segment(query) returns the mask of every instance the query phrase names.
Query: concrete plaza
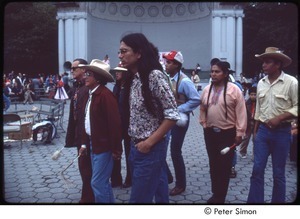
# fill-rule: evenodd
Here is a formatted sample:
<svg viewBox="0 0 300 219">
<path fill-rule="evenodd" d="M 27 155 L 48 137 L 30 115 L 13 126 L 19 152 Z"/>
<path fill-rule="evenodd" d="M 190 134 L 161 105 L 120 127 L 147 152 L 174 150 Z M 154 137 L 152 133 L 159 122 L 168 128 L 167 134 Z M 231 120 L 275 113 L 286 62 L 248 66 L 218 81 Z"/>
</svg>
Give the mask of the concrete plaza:
<svg viewBox="0 0 300 219">
<path fill-rule="evenodd" d="M 81 194 L 81 180 L 78 169 L 77 161 L 69 168 L 65 171 L 66 182 L 59 173 L 76 157 L 77 152 L 75 148 L 67 148 L 63 149 L 61 158 L 54 160 L 50 159 L 54 152 L 64 146 L 66 133 L 62 130 L 58 128 L 58 137 L 53 140 L 53 144 L 47 145 L 31 145 L 33 139 L 24 140 L 22 150 L 20 146 L 20 141 L 11 141 L 4 144 L 11 144 L 2 148 L 3 154 L 3 195 L 3 202 L 15 204 L 40 204 L 44 203 L 51 204 L 57 203 L 64 204 L 78 204 Z M 191 118 L 190 125 L 184 143 L 183 150 L 183 154 L 186 166 L 187 184 L 186 191 L 179 195 L 170 197 L 170 204 L 205 204 L 211 195 L 211 189 L 208 162 L 208 158 L 205 146 L 202 126 L 198 124 L 199 111 L 198 107 Z M 228 193 L 226 199 L 226 204 L 245 204 L 247 199 L 253 163 L 250 155 L 243 159 L 238 155 L 236 168 L 237 172 L 236 178 L 231 178 Z M 298 195 L 297 168 L 296 164 L 288 159 L 286 166 L 286 203 L 292 203 Z M 272 170 L 270 159 L 265 172 L 265 199 L 266 203 L 270 203 L 273 185 Z M 127 204 L 130 196 L 130 188 L 114 188 L 113 190 L 117 204 Z M 65 131 L 68 123 L 69 109 L 69 99 L 65 105 L 64 124 Z M 169 149 L 168 154 L 167 161 L 174 177 L 174 170 L 171 159 Z M 32 105 L 19 105 L 17 109 L 31 109 L 37 103 Z M 122 157 L 122 173 L 124 178 L 126 173 L 124 155 Z M 248 152 L 251 153 L 253 145 L 250 143 Z M 174 187 L 174 182 L 168 186 L 170 189 Z M 14 110 L 13 104 L 8 111 Z M 203 88 L 208 83 L 202 83 Z M 111 88 L 112 84 L 107 85 Z"/>
</svg>

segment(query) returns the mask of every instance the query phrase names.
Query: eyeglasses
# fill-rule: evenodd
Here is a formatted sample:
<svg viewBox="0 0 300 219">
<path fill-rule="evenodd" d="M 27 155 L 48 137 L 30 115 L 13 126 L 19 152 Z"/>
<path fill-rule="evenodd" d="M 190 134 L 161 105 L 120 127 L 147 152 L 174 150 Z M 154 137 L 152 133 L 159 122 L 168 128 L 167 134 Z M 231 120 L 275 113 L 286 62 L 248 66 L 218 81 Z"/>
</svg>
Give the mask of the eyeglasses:
<svg viewBox="0 0 300 219">
<path fill-rule="evenodd" d="M 71 70 L 75 71 L 75 70 L 79 68 L 80 67 L 71 67 Z"/>
<path fill-rule="evenodd" d="M 85 71 L 84 76 L 93 76 L 93 73 L 91 72 L 86 72 Z"/>
<path fill-rule="evenodd" d="M 120 49 L 118 52 L 118 54 L 122 54 L 123 55 L 131 50 L 125 49 Z"/>
</svg>

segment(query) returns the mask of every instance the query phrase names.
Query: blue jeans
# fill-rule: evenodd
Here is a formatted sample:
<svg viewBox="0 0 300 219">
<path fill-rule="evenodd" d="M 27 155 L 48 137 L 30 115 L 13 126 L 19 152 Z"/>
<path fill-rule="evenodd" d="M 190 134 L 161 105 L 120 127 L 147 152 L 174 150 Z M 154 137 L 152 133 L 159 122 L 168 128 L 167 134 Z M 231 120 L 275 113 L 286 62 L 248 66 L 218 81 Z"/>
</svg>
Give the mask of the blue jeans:
<svg viewBox="0 0 300 219">
<path fill-rule="evenodd" d="M 189 126 L 189 119 L 188 122 L 186 126 L 184 127 L 180 127 L 176 125 L 171 129 L 171 137 L 172 135 L 170 148 L 171 150 L 171 156 L 173 163 L 175 173 L 176 183 L 175 181 L 175 186 L 179 188 L 186 188 L 186 172 L 185 165 L 182 154 L 182 148 L 185 136 Z"/>
<path fill-rule="evenodd" d="M 169 173 L 172 178 L 172 175 L 170 171 L 166 160 L 165 159 L 165 163 L 162 169 L 160 179 L 158 188 L 155 195 L 155 202 L 158 203 L 169 203 L 168 186 L 168 181 L 169 175 L 168 175 Z M 171 131 L 170 131 L 166 134 L 165 138 L 166 146 L 166 155 L 167 153 L 169 140 Z"/>
<path fill-rule="evenodd" d="M 112 171 L 113 167 L 113 163 L 112 152 L 106 152 L 98 154 L 95 154 L 91 152 L 92 174 L 91 184 L 94 194 L 95 199 L 95 203 L 114 203 L 114 197 L 111 185 L 109 181 Z"/>
<path fill-rule="evenodd" d="M 269 155 L 271 154 L 272 159 L 273 179 L 272 203 L 285 203 L 286 190 L 285 167 L 288 154 L 290 147 L 290 132 L 291 128 L 290 126 L 282 127 L 271 129 L 261 124 L 258 129 L 256 136 L 254 140 L 254 164 L 251 178 L 250 179 L 250 189 L 247 202 L 250 203 L 264 203 L 264 174 Z"/>
<path fill-rule="evenodd" d="M 9 108 L 11 103 L 9 96 L 8 98 L 4 93 L 3 95 L 3 102 L 5 107 L 4 110 L 4 115 L 5 113 Z"/>
<path fill-rule="evenodd" d="M 134 143 L 131 141 L 131 146 L 129 160 L 131 173 L 132 177 L 132 181 L 131 194 L 129 202 L 132 203 L 153 203 L 154 195 L 156 202 L 168 202 L 168 185 L 166 169 L 166 165 L 165 165 L 167 150 L 167 145 L 166 138 L 164 138 L 153 146 L 148 153 L 142 153 L 137 150 Z"/>
</svg>

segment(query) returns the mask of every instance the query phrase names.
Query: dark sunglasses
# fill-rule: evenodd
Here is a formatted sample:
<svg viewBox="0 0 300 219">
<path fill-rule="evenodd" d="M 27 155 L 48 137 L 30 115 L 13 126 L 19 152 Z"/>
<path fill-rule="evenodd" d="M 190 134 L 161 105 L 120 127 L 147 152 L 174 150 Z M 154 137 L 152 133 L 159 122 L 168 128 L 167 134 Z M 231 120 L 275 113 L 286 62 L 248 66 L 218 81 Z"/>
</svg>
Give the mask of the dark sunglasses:
<svg viewBox="0 0 300 219">
<path fill-rule="evenodd" d="M 71 67 L 71 70 L 75 71 L 75 70 L 79 68 L 80 67 Z"/>
</svg>

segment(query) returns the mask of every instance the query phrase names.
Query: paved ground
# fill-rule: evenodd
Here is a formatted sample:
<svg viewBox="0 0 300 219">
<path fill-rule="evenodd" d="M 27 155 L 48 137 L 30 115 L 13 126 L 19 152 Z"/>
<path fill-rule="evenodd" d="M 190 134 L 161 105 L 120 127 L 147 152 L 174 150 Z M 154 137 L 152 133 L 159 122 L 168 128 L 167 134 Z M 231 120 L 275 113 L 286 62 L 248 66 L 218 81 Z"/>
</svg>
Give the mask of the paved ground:
<svg viewBox="0 0 300 219">
<path fill-rule="evenodd" d="M 81 191 L 81 180 L 76 162 L 68 169 L 64 172 L 68 182 L 67 184 L 59 173 L 76 157 L 76 148 L 64 149 L 61 157 L 55 161 L 50 158 L 54 152 L 64 146 L 65 138 L 65 133 L 59 129 L 59 137 L 55 138 L 52 145 L 31 145 L 32 139 L 25 141 L 21 150 L 20 141 L 8 142 L 11 146 L 3 148 L 3 159 L 4 167 L 2 172 L 4 181 L 4 200 L 8 203 L 22 204 L 61 203 L 75 204 L 79 202 Z M 191 119 L 190 126 L 185 139 L 183 149 L 183 154 L 186 166 L 187 180 L 187 187 L 185 192 L 179 196 L 170 197 L 170 204 L 204 204 L 211 195 L 209 170 L 207 153 L 205 147 L 202 127 L 198 124 L 199 109 L 196 109 Z M 237 177 L 230 180 L 230 184 L 226 202 L 232 204 L 245 204 L 247 198 L 251 173 L 253 164 L 250 155 L 245 159 L 238 157 L 236 167 L 237 173 Z M 297 167 L 295 163 L 288 161 L 286 167 L 287 193 L 286 200 L 289 204 L 295 200 L 297 193 Z M 265 197 L 266 203 L 270 203 L 273 183 L 271 165 L 269 161 L 266 169 L 265 176 Z M 126 189 L 122 188 L 116 188 L 113 190 L 116 199 L 116 203 L 124 204 L 128 202 L 130 194 L 130 188 Z M 64 125 L 65 131 L 68 122 L 69 108 L 69 100 L 65 106 Z M 167 159 L 171 170 L 174 176 L 174 170 L 169 153 Z M 31 109 L 33 105 L 20 105 L 17 109 Z M 123 155 L 122 168 L 123 177 L 125 175 L 124 156 Z M 174 187 L 174 183 L 169 185 L 170 189 Z M 14 106 L 11 106 L 10 110 L 14 110 Z"/>
</svg>

